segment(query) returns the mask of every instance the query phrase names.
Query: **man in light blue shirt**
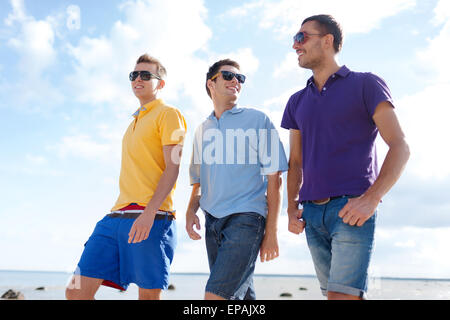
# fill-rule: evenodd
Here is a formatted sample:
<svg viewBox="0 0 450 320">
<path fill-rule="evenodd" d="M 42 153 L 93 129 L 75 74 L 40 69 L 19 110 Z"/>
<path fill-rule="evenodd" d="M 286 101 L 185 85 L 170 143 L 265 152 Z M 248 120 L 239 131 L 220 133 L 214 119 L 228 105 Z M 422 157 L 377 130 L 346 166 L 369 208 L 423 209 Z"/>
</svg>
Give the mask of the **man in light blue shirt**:
<svg viewBox="0 0 450 320">
<path fill-rule="evenodd" d="M 196 130 L 190 167 L 190 178 L 193 188 L 186 216 L 186 229 L 191 239 L 196 240 L 201 238 L 194 228 L 200 229 L 199 217 L 195 214 L 200 206 L 205 214 L 205 236 L 209 265 L 211 273 L 205 289 L 205 299 L 255 299 L 253 284 L 253 274 L 258 251 L 262 262 L 271 260 L 278 257 L 277 224 L 281 201 L 281 172 L 289 170 L 283 146 L 276 130 L 269 118 L 263 112 L 250 108 L 238 107 L 237 102 L 245 76 L 239 73 L 239 64 L 226 58 L 217 62 L 211 66 L 207 74 L 206 89 L 213 102 L 214 110 L 211 114 Z"/>
</svg>

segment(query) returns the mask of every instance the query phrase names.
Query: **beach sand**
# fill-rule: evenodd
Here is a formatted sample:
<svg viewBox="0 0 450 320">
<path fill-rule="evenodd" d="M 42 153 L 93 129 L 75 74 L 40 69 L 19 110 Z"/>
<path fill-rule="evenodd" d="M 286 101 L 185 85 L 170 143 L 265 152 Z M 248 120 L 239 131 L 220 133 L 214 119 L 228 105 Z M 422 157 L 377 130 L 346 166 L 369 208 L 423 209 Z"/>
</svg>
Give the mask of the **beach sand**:
<svg viewBox="0 0 450 320">
<path fill-rule="evenodd" d="M 450 280 L 414 279 L 393 279 L 377 278 L 370 280 L 368 298 L 375 300 L 450 300 Z M 63 300 L 65 288 L 71 278 L 71 274 L 67 273 L 11 272 L 0 271 L 0 296 L 9 289 L 22 292 L 27 300 Z M 255 275 L 254 280 L 257 300 L 325 300 L 321 293 L 317 279 L 312 276 L 275 276 Z M 163 291 L 162 298 L 166 300 L 202 300 L 208 275 L 204 274 L 171 274 L 170 283 L 174 285 L 176 289 Z M 115 289 L 102 286 L 97 293 L 96 299 L 103 300 L 136 300 L 138 295 L 138 287 L 132 283 L 126 292 L 121 292 Z M 35 290 L 42 285 L 46 290 Z M 285 292 L 290 296 L 280 296 Z"/>
</svg>

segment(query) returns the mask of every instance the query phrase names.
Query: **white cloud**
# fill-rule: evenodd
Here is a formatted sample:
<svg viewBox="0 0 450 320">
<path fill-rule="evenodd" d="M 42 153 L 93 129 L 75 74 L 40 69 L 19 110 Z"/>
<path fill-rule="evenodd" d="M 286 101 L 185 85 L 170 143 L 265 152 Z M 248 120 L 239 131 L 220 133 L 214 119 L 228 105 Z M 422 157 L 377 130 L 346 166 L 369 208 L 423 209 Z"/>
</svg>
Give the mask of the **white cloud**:
<svg viewBox="0 0 450 320">
<path fill-rule="evenodd" d="M 447 98 L 447 94 L 450 90 L 450 81 L 449 83 L 430 86 L 420 92 L 400 99 L 398 103 L 398 113 L 411 150 L 411 158 L 408 164 L 408 172 L 422 178 L 437 179 L 448 179 L 450 176 L 450 169 L 448 165 L 450 158 L 450 151 L 447 146 L 449 137 L 448 126 L 448 119 L 450 116 L 450 111 L 447 104 L 443 103 Z"/>
<path fill-rule="evenodd" d="M 450 64 L 445 62 L 447 58 L 447 54 L 450 49 L 450 15 L 446 19 L 439 33 L 436 37 L 427 40 L 429 45 L 423 50 L 418 52 L 417 55 L 419 63 L 418 66 L 426 66 L 425 72 L 429 79 L 431 79 L 434 83 L 439 82 L 449 83 L 448 76 L 450 69 Z"/>
<path fill-rule="evenodd" d="M 274 78 L 278 79 L 281 78 L 292 78 L 297 79 L 308 78 L 311 76 L 309 71 L 303 68 L 298 67 L 298 55 L 293 51 L 286 54 L 285 58 L 275 69 L 273 73 Z"/>
<path fill-rule="evenodd" d="M 23 0 L 11 0 L 12 11 L 5 20 L 5 24 L 8 28 L 8 34 L 12 36 L 7 40 L 7 45 L 17 53 L 17 68 L 20 72 L 18 80 L 5 83 L 0 90 L 6 93 L 11 97 L 9 101 L 3 99 L 2 103 L 7 107 L 16 107 L 36 111 L 42 110 L 43 106 L 60 104 L 64 99 L 63 95 L 53 87 L 45 73 L 49 68 L 55 64 L 58 54 L 55 48 L 56 29 L 58 24 L 58 19 L 52 16 L 48 16 L 42 20 L 38 20 L 27 14 Z"/>
<path fill-rule="evenodd" d="M 235 51 L 227 53 L 216 54 L 212 54 L 208 59 L 214 62 L 222 59 L 229 58 L 238 62 L 240 66 L 242 72 L 247 75 L 252 74 L 258 70 L 259 64 L 259 59 L 256 57 L 251 48 L 241 48 Z"/>
<path fill-rule="evenodd" d="M 166 86 L 161 93 L 162 97 L 171 100 L 177 99 L 180 93 L 187 95 L 198 105 L 206 101 L 203 85 L 204 78 L 203 74 L 207 69 L 207 63 L 196 57 L 195 53 L 207 49 L 207 42 L 211 35 L 211 31 L 206 25 L 204 21 L 207 12 L 202 1 L 141 1 L 127 1 L 120 6 L 124 18 L 114 23 L 108 35 L 99 37 L 83 37 L 77 45 L 69 46 L 69 51 L 75 62 L 75 73 L 68 77 L 67 81 L 74 86 L 74 94 L 81 102 L 107 103 L 116 107 L 116 112 L 127 108 L 127 112 L 136 108 L 136 100 L 132 95 L 127 76 L 129 72 L 134 66 L 136 59 L 142 54 L 146 52 L 158 58 L 168 70 Z M 174 24 L 183 27 L 173 28 Z M 172 10 L 175 5 L 178 10 Z"/>
<path fill-rule="evenodd" d="M 68 5 L 66 12 L 67 14 L 66 25 L 69 30 L 79 30 L 81 27 L 81 11 L 79 6 L 75 5 L 70 5 L 69 7 Z"/>
<path fill-rule="evenodd" d="M 5 23 L 7 26 L 11 26 L 15 21 L 17 21 L 21 22 L 26 20 L 27 18 L 25 11 L 25 8 L 23 0 L 11 0 L 11 5 L 13 9 L 13 12 L 9 14 L 7 18 L 5 19 Z"/>
<path fill-rule="evenodd" d="M 450 136 L 447 120 L 450 116 L 447 100 L 447 96 L 450 91 L 450 81 L 448 77 L 450 70 L 450 65 L 444 62 L 448 60 L 448 53 L 450 49 L 450 13 L 447 1 L 440 1 L 435 8 L 435 20 L 440 21 L 443 25 L 437 36 L 428 40 L 428 46 L 417 53 L 417 65 L 426 65 L 427 71 L 426 76 L 428 85 L 420 91 L 399 100 L 399 113 L 412 153 L 408 166 L 411 173 L 421 178 L 436 179 L 450 179 L 450 169 L 448 165 L 450 158 L 450 152 L 447 147 Z"/>
<path fill-rule="evenodd" d="M 46 158 L 42 156 L 28 154 L 27 153 L 25 157 L 27 161 L 27 162 L 34 166 L 38 166 L 46 164 L 48 162 Z"/>
<path fill-rule="evenodd" d="M 293 35 L 299 28 L 302 21 L 309 16 L 317 14 L 331 14 L 340 22 L 344 29 L 344 33 L 365 33 L 379 26 L 380 22 L 387 17 L 395 15 L 400 12 L 411 8 L 415 6 L 415 0 L 401 0 L 397 1 L 383 0 L 373 2 L 353 0 L 339 1 L 339 2 L 331 0 L 325 1 L 287 0 L 278 1 L 258 0 L 232 9 L 224 15 L 231 15 L 240 18 L 244 16 L 257 17 L 259 22 L 259 26 L 265 29 L 272 29 L 275 33 L 283 35 Z"/>
<path fill-rule="evenodd" d="M 88 135 L 84 134 L 76 134 L 78 135 L 65 136 L 61 138 L 61 142 L 55 145 L 47 147 L 50 151 L 54 150 L 59 157 L 64 159 L 69 156 L 82 158 L 90 160 L 95 160 L 112 161 L 117 162 L 118 158 L 117 147 L 118 143 L 100 143 L 96 141 Z"/>
<path fill-rule="evenodd" d="M 26 14 L 23 1 L 12 0 L 13 9 L 13 13 L 9 15 L 5 22 L 5 25 L 12 26 L 17 22 L 21 30 L 17 36 L 8 40 L 8 45 L 20 52 L 21 58 L 19 66 L 22 71 L 27 72 L 27 74 L 38 75 L 47 67 L 52 63 L 56 56 L 55 48 L 53 47 L 55 38 L 54 26 L 52 24 L 52 19 L 48 18 L 45 20 L 36 20 L 32 17 Z"/>
<path fill-rule="evenodd" d="M 438 228 L 404 227 L 400 227 L 396 226 L 395 229 L 387 228 L 379 228 L 376 232 L 376 242 L 373 262 L 374 268 L 380 272 L 380 275 L 398 277 L 412 277 L 435 278 L 450 277 L 450 258 L 448 254 L 448 243 L 447 239 L 450 228 L 446 227 Z"/>
<path fill-rule="evenodd" d="M 447 0 L 439 0 L 434 10 L 435 15 L 434 19 L 434 23 L 436 24 L 440 24 L 446 22 L 450 17 L 450 2 Z"/>
</svg>

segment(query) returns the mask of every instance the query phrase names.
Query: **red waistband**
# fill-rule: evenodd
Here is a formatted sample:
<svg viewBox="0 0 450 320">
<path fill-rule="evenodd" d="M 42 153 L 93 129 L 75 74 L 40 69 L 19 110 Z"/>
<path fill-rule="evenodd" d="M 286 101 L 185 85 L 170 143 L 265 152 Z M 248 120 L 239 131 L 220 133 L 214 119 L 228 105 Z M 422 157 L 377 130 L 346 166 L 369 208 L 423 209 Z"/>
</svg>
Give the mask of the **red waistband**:
<svg viewBox="0 0 450 320">
<path fill-rule="evenodd" d="M 137 204 L 129 204 L 129 205 L 119 209 L 119 210 L 123 211 L 128 210 L 144 210 L 145 208 L 145 206 L 141 206 Z"/>
</svg>

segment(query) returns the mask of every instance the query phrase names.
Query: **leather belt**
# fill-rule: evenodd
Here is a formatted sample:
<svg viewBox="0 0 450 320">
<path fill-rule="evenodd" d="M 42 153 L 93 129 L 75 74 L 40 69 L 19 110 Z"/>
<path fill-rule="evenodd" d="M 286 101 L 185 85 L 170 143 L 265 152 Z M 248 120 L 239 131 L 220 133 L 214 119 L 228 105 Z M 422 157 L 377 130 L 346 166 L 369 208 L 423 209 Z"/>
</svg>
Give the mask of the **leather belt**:
<svg viewBox="0 0 450 320">
<path fill-rule="evenodd" d="M 318 205 L 323 205 L 328 203 L 333 200 L 345 197 L 352 198 L 358 197 L 360 196 L 347 195 L 344 195 L 340 196 L 335 196 L 322 199 L 318 200 L 308 200 L 302 201 L 302 205 L 304 203 L 312 203 Z"/>
<path fill-rule="evenodd" d="M 106 215 L 109 217 L 117 218 L 116 217 L 127 219 L 134 219 L 138 217 L 139 215 L 143 213 L 143 210 L 124 210 L 126 211 L 116 210 L 118 211 L 114 211 L 109 214 Z M 167 218 L 170 221 L 175 219 L 173 215 L 169 212 L 158 210 L 156 214 L 154 219 L 157 220 L 163 220 Z"/>
</svg>

